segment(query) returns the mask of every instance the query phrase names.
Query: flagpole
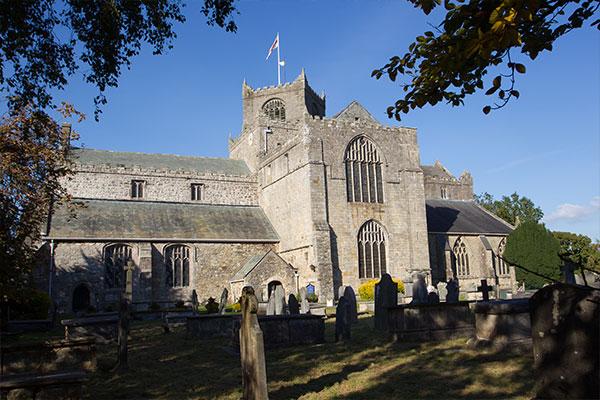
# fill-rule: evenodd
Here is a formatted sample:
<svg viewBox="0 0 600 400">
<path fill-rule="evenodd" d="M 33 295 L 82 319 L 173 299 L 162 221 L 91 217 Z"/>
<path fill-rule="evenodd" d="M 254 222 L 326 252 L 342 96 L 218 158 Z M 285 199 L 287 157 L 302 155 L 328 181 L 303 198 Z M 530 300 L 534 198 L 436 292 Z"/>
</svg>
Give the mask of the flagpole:
<svg viewBox="0 0 600 400">
<path fill-rule="evenodd" d="M 278 85 L 281 85 L 281 78 L 280 67 L 281 69 L 280 60 L 280 48 L 281 44 L 279 36 L 279 32 L 277 35 L 278 46 L 277 47 L 277 57 L 278 75 Z"/>
</svg>

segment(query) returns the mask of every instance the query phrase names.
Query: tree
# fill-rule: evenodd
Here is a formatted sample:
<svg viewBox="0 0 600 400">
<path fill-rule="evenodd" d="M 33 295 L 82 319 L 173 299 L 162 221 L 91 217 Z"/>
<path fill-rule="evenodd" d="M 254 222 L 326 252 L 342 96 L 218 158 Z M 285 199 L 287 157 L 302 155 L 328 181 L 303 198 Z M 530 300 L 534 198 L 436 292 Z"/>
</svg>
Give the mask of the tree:
<svg viewBox="0 0 600 400">
<path fill-rule="evenodd" d="M 69 129 L 64 129 L 46 114 L 27 106 L 10 116 L 4 116 L 0 121 L 0 169 L 2 173 L 0 184 L 0 271 L 0 292 L 3 296 L 0 300 L 4 302 L 18 294 L 29 282 L 29 276 L 40 236 L 41 222 L 47 219 L 51 203 L 65 201 L 69 199 L 59 181 L 70 172 L 70 163 L 68 157 L 69 143 L 78 137 Z M 77 117 L 81 120 L 83 115 L 74 110 L 72 106 L 65 104 L 58 109 L 65 118 Z"/>
<path fill-rule="evenodd" d="M 520 94 L 516 87 L 517 75 L 526 73 L 526 65 L 515 61 L 519 52 L 534 61 L 541 52 L 553 50 L 553 44 L 557 39 L 575 29 L 580 28 L 595 15 L 600 5 L 599 0 L 554 0 L 542 1 L 520 0 L 444 0 L 445 15 L 441 23 L 417 38 L 408 47 L 408 51 L 402 56 L 393 56 L 386 65 L 373 71 L 371 75 L 379 79 L 386 74 L 393 82 L 401 74 L 410 79 L 400 85 L 406 94 L 387 109 L 388 116 L 400 120 L 400 115 L 429 104 L 433 106 L 443 101 L 454 106 L 463 105 L 467 96 L 484 89 L 486 77 L 493 69 L 505 68 L 503 72 L 490 79 L 485 94 L 497 96 L 497 103 L 483 107 L 484 114 L 503 107 L 513 98 L 518 98 Z M 409 0 L 427 15 L 440 4 L 442 0 Z M 600 29 L 600 20 L 596 19 L 590 24 Z"/>
<path fill-rule="evenodd" d="M 560 270 L 561 260 L 559 257 L 560 245 L 549 230 L 547 230 L 543 224 L 539 224 L 533 221 L 527 221 L 520 224 L 508 237 L 503 257 L 508 263 L 516 267 L 517 280 L 524 280 L 529 287 L 540 288 L 545 284 L 560 280 Z"/>
<path fill-rule="evenodd" d="M 502 196 L 501 200 L 495 200 L 491 194 L 486 192 L 475 196 L 475 201 L 480 205 L 512 225 L 517 225 L 522 222 L 529 221 L 539 222 L 543 217 L 543 211 L 538 207 L 529 198 L 519 196 L 516 192 L 508 196 Z"/>
<path fill-rule="evenodd" d="M 25 1 L 0 0 L 0 92 L 7 96 L 9 109 L 14 110 L 30 107 L 41 110 L 53 106 L 53 93 L 64 88 L 71 76 L 78 70 L 83 71 L 84 80 L 97 87 L 99 92 L 95 99 L 97 119 L 101 104 L 106 104 L 105 91 L 111 87 L 116 87 L 123 67 L 130 67 L 132 58 L 139 53 L 143 45 L 149 45 L 155 54 L 161 54 L 172 47 L 172 42 L 176 35 L 173 28 L 174 24 L 184 22 L 185 18 L 181 10 L 183 6 L 179 1 L 159 0 L 126 0 L 103 1 L 67 0 L 60 2 L 53 0 Z M 238 28 L 231 18 L 236 11 L 233 5 L 234 0 L 204 0 L 202 11 L 207 18 L 208 24 L 221 27 L 234 33 Z"/>
<path fill-rule="evenodd" d="M 559 241 L 560 245 L 559 255 L 563 261 L 572 263 L 578 266 L 580 266 L 600 272 L 600 249 L 598 248 L 598 244 L 594 244 L 588 236 L 567 232 L 553 232 L 554 237 Z"/>
</svg>

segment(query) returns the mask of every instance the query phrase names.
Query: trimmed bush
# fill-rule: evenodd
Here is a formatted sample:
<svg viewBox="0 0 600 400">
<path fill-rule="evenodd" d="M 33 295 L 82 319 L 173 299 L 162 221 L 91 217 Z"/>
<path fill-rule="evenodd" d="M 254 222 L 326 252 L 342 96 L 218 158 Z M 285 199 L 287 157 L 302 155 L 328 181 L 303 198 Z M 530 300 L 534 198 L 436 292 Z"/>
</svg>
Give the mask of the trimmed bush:
<svg viewBox="0 0 600 400">
<path fill-rule="evenodd" d="M 372 279 L 365 282 L 359 286 L 358 291 L 359 297 L 363 300 L 374 300 L 374 294 L 375 286 L 379 281 L 379 279 Z M 398 293 L 405 293 L 404 282 L 398 278 L 391 279 L 398 284 Z"/>
<path fill-rule="evenodd" d="M 208 314 L 210 314 L 217 313 L 219 309 L 219 305 L 215 300 L 214 298 L 210 297 L 207 302 L 205 306 Z"/>
<path fill-rule="evenodd" d="M 241 305 L 239 302 L 227 306 L 226 309 L 227 312 L 232 312 L 236 313 L 241 312 Z"/>
<path fill-rule="evenodd" d="M 318 301 L 318 296 L 314 293 L 307 295 L 307 301 L 310 303 L 317 303 Z"/>
</svg>

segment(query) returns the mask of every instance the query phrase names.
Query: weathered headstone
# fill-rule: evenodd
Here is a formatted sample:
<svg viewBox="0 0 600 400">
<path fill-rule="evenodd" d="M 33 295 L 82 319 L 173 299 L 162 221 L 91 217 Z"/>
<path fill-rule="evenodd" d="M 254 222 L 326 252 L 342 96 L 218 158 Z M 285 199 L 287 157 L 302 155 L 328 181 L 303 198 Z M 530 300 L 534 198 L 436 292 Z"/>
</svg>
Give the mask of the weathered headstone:
<svg viewBox="0 0 600 400">
<path fill-rule="evenodd" d="M 354 290 L 351 286 L 346 286 L 344 292 L 343 296 L 347 302 L 348 308 L 348 320 L 350 324 L 356 323 L 358 320 L 357 308 L 356 297 Z"/>
<path fill-rule="evenodd" d="M 428 304 L 437 304 L 441 301 L 440 300 L 439 296 L 435 288 L 431 285 L 426 289 L 428 290 L 427 299 Z"/>
<path fill-rule="evenodd" d="M 192 290 L 191 300 L 192 306 L 192 310 L 195 314 L 196 313 L 199 311 L 199 301 L 196 290 L 194 290 L 196 289 Z"/>
<path fill-rule="evenodd" d="M 224 314 L 225 312 L 225 308 L 227 303 L 228 297 L 228 292 L 227 288 L 224 288 L 222 292 L 222 293 L 219 305 L 219 309 L 218 313 L 220 314 Z"/>
<path fill-rule="evenodd" d="M 118 348 L 117 363 L 114 370 L 120 371 L 124 371 L 128 369 L 128 339 L 130 319 L 129 310 L 129 301 L 125 295 L 120 299 L 119 308 L 118 342 Z"/>
<path fill-rule="evenodd" d="M 164 332 L 166 334 L 171 332 L 171 327 L 170 327 L 166 312 L 162 312 L 161 318 L 162 322 L 163 333 Z"/>
<path fill-rule="evenodd" d="M 242 371 L 243 397 L 244 400 L 264 400 L 268 399 L 265 357 L 263 333 L 259 325 L 257 316 L 258 304 L 258 300 L 255 295 L 254 290 L 251 286 L 247 286 L 242 289 L 241 305 L 242 307 L 242 314 L 241 325 L 239 333 L 240 341 L 240 355 Z"/>
<path fill-rule="evenodd" d="M 341 296 L 336 307 L 335 335 L 335 341 L 337 342 L 340 340 L 350 340 L 351 331 L 350 326 L 349 306 L 348 302 L 344 296 Z"/>
<path fill-rule="evenodd" d="M 446 301 L 446 297 L 448 293 L 447 286 L 446 282 L 439 282 L 437 285 L 437 287 L 439 298 L 441 302 L 445 302 Z"/>
<path fill-rule="evenodd" d="M 300 313 L 300 305 L 294 294 L 290 294 L 288 297 L 288 304 L 289 314 L 294 315 L 296 315 Z"/>
<path fill-rule="evenodd" d="M 389 325 L 388 320 L 388 307 L 392 307 L 397 305 L 397 283 L 393 281 L 390 275 L 386 273 L 381 278 L 379 282 L 375 286 L 375 306 L 374 304 L 375 314 L 374 321 L 376 330 L 387 330 Z"/>
<path fill-rule="evenodd" d="M 344 287 L 343 285 L 338 288 L 338 299 L 342 297 L 343 296 L 344 296 L 345 285 Z"/>
<path fill-rule="evenodd" d="M 307 291 L 305 287 L 301 287 L 300 290 L 300 300 L 301 304 L 300 309 L 300 313 L 305 314 L 309 314 L 310 312 L 310 305 L 307 298 Z"/>
<path fill-rule="evenodd" d="M 536 292 L 529 300 L 535 376 L 536 377 L 535 398 L 554 399 L 576 398 L 581 399 L 600 399 L 600 370 L 599 365 L 600 343 L 600 291 L 585 287 L 561 283 L 557 283 L 545 287 Z"/>
<path fill-rule="evenodd" d="M 455 303 L 459 301 L 459 284 L 457 279 L 456 278 L 452 278 L 447 282 L 446 289 L 447 289 L 446 302 L 451 303 Z"/>
<path fill-rule="evenodd" d="M 285 296 L 285 291 L 282 285 L 277 285 L 274 292 L 275 304 L 275 315 L 281 315 L 285 314 L 286 307 Z"/>
<path fill-rule="evenodd" d="M 425 275 L 421 273 L 417 273 L 413 279 L 412 292 L 412 299 L 411 304 L 426 304 L 428 301 L 427 285 L 425 281 Z"/>
<path fill-rule="evenodd" d="M 481 281 L 481 285 L 477 287 L 477 291 L 482 293 L 483 299 L 483 301 L 488 301 L 490 300 L 489 296 L 489 292 L 494 289 L 494 287 L 487 284 L 487 279 L 482 279 Z"/>
<path fill-rule="evenodd" d="M 127 262 L 127 266 L 125 272 L 126 276 L 125 295 L 125 296 L 129 302 L 130 305 L 133 300 L 133 275 L 134 267 L 133 260 L 132 262 L 131 260 Z"/>
<path fill-rule="evenodd" d="M 267 303 L 266 314 L 267 315 L 275 315 L 275 297 L 273 293 L 269 298 Z"/>
</svg>

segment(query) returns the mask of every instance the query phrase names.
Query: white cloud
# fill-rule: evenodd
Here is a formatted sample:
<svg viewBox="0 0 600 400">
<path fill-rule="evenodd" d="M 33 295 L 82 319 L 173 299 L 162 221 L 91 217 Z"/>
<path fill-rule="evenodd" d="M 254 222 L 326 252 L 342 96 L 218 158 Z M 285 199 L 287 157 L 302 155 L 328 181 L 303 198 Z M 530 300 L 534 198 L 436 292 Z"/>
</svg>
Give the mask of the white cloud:
<svg viewBox="0 0 600 400">
<path fill-rule="evenodd" d="M 560 205 L 544 219 L 548 222 L 563 220 L 569 220 L 574 221 L 581 220 L 597 212 L 600 208 L 600 196 L 596 196 L 590 201 L 588 205 L 584 205 L 565 203 Z"/>
</svg>

